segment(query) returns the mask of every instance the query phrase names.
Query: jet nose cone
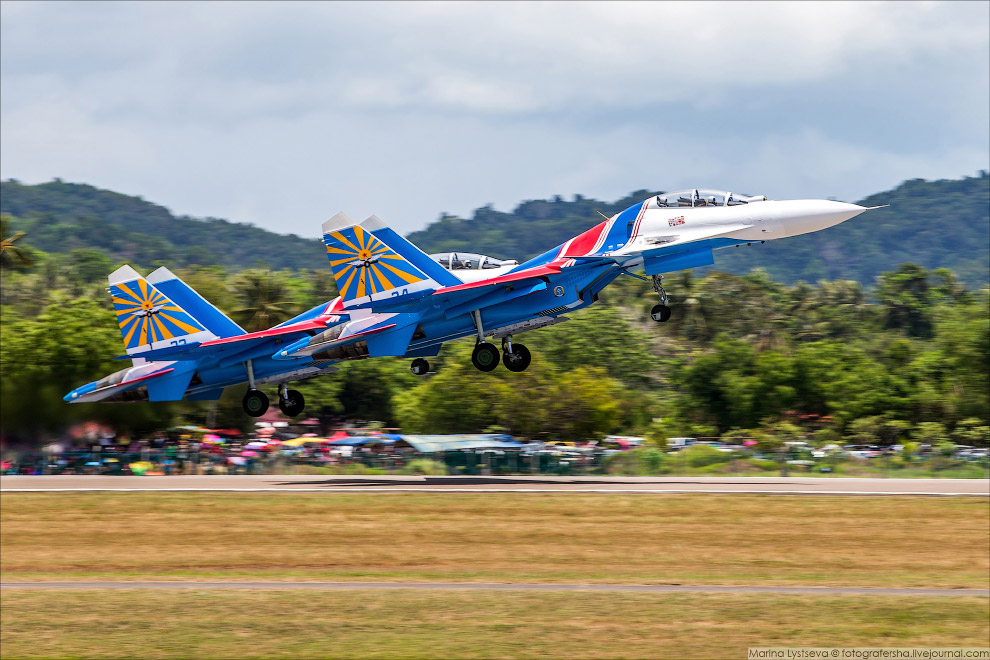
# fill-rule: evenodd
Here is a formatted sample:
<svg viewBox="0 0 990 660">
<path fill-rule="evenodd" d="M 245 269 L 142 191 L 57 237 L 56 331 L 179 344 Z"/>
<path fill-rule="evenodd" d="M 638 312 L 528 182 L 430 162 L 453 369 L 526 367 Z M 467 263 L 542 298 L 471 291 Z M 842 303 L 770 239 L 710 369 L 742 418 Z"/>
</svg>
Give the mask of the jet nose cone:
<svg viewBox="0 0 990 660">
<path fill-rule="evenodd" d="M 814 215 L 821 221 L 827 221 L 826 226 L 831 226 L 843 222 L 859 215 L 869 209 L 855 204 L 826 200 L 823 204 L 822 208 Z"/>
<path fill-rule="evenodd" d="M 859 205 L 829 200 L 794 200 L 782 202 L 776 207 L 778 211 L 777 218 L 781 224 L 784 236 L 792 236 L 821 230 L 839 224 L 856 216 L 869 209 Z"/>
<path fill-rule="evenodd" d="M 852 218 L 864 212 L 866 208 L 854 204 L 829 200 L 808 200 L 799 207 L 797 215 L 803 224 L 807 225 L 810 230 L 818 230 L 836 225 Z"/>
</svg>

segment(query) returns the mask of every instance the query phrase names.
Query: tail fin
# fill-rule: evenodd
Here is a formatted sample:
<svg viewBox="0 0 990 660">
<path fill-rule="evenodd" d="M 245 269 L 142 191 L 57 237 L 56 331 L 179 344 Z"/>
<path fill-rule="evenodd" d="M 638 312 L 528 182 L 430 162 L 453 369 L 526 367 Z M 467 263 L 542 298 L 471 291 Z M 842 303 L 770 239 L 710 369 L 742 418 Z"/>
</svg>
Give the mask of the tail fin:
<svg viewBox="0 0 990 660">
<path fill-rule="evenodd" d="M 245 330 L 227 316 L 167 268 L 163 266 L 151 273 L 146 279 L 148 283 L 153 285 L 164 295 L 170 299 L 219 338 L 224 338 L 246 334 Z"/>
<path fill-rule="evenodd" d="M 110 291 L 127 354 L 138 357 L 145 352 L 195 342 L 207 341 L 218 337 L 195 318 L 163 294 L 131 267 L 124 265 L 108 277 Z"/>
<path fill-rule="evenodd" d="M 427 255 L 388 227 L 377 216 L 371 216 L 360 223 L 355 223 L 343 213 L 339 213 L 323 224 L 323 239 L 326 246 L 331 269 L 345 308 L 367 306 L 379 301 L 390 301 L 416 293 L 459 284 L 460 281 Z"/>
</svg>

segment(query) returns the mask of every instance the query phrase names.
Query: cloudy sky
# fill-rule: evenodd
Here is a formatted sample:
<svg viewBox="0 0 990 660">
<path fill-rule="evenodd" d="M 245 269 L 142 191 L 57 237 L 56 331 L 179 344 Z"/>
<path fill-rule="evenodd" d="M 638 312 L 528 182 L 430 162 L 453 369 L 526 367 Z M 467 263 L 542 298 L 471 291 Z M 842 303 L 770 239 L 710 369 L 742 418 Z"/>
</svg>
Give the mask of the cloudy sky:
<svg viewBox="0 0 990 660">
<path fill-rule="evenodd" d="M 57 177 L 142 196 L 179 214 L 220 217 L 315 237 L 322 221 L 340 209 L 358 219 L 376 213 L 403 233 L 421 228 L 443 212 L 466 215 L 486 203 L 507 211 L 523 200 L 578 193 L 612 201 L 640 188 L 712 187 L 779 198 L 812 197 L 854 200 L 913 178 L 954 178 L 990 168 L 990 3 L 534 3 L 52 3 L 3 1 L 0 10 L 0 175 L 33 184 Z"/>
</svg>

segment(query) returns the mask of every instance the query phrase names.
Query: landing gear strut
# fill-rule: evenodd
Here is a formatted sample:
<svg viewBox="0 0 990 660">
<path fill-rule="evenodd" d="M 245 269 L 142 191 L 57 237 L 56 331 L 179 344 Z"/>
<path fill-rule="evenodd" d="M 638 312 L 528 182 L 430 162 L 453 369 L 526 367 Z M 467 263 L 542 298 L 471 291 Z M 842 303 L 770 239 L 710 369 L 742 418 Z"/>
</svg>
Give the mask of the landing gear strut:
<svg viewBox="0 0 990 660">
<path fill-rule="evenodd" d="M 531 353 L 525 345 L 511 342 L 511 336 L 507 336 L 502 339 L 503 361 L 507 370 L 514 372 L 522 372 L 531 364 Z"/>
<path fill-rule="evenodd" d="M 476 310 L 471 313 L 477 330 L 477 343 L 472 354 L 472 363 L 479 370 L 485 372 L 491 371 L 497 367 L 500 359 L 499 353 L 495 346 L 485 341 L 485 334 L 482 322 L 480 311 Z"/>
<path fill-rule="evenodd" d="M 248 379 L 249 388 L 242 401 L 242 407 L 245 413 L 253 417 L 258 417 L 264 414 L 268 409 L 269 405 L 269 401 L 268 397 L 256 388 L 252 359 L 245 362 Z"/>
<path fill-rule="evenodd" d="M 668 297 L 662 285 L 662 275 L 653 274 L 652 277 L 654 291 L 660 296 L 660 302 L 651 309 L 651 318 L 657 322 L 665 322 L 671 318 L 671 311 L 668 305 Z"/>
<path fill-rule="evenodd" d="M 285 382 L 279 385 L 279 407 L 282 413 L 289 417 L 294 417 L 300 415 L 303 411 L 305 407 L 305 401 L 303 396 L 299 391 L 287 389 Z"/>
<path fill-rule="evenodd" d="M 415 358 L 411 364 L 410 369 L 414 375 L 424 375 L 428 373 L 430 366 L 428 361 L 422 358 Z"/>
</svg>

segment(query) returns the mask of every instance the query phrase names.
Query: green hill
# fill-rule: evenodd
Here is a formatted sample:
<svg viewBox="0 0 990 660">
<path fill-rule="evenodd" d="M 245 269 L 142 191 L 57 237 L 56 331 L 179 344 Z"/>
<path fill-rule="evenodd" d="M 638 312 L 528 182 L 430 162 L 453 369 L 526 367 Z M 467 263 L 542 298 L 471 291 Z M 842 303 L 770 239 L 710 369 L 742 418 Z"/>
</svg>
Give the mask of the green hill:
<svg viewBox="0 0 990 660">
<path fill-rule="evenodd" d="M 27 231 L 26 243 L 46 252 L 63 253 L 79 248 L 97 249 L 115 262 L 126 261 L 147 268 L 159 261 L 179 265 L 220 265 L 230 269 L 239 269 L 256 265 L 259 260 L 274 268 L 325 268 L 325 253 L 320 241 L 291 235 L 280 235 L 251 225 L 210 218 L 204 220 L 174 216 L 165 208 L 142 199 L 84 185 L 55 181 L 37 185 L 24 185 L 14 181 L 0 182 L 0 211 L 14 216 L 13 229 Z"/>
<path fill-rule="evenodd" d="M 840 226 L 828 230 L 745 249 L 717 251 L 715 268 L 743 274 L 755 267 L 765 268 L 774 279 L 785 282 L 848 278 L 871 286 L 877 275 L 907 261 L 929 268 L 948 267 L 970 286 L 980 286 L 990 281 L 990 177 L 985 171 L 976 177 L 940 181 L 908 180 L 893 190 L 873 195 L 857 202 L 867 206 L 890 204 L 889 208 L 874 210 Z M 125 260 L 146 268 L 159 261 L 176 265 L 215 264 L 236 270 L 263 262 L 275 268 L 325 268 L 324 250 L 318 240 L 274 233 L 249 225 L 208 218 L 175 217 L 165 208 L 135 197 L 57 180 L 46 184 L 24 185 L 14 181 L 0 182 L 0 211 L 14 216 L 13 229 L 27 231 L 26 242 L 46 252 L 63 253 L 76 248 L 95 248 L 117 262 Z M 601 221 L 598 211 L 610 215 L 655 193 L 642 189 L 612 203 L 576 196 L 570 201 L 559 198 L 525 201 L 509 214 L 488 206 L 476 210 L 470 220 L 447 215 L 408 237 L 427 252 L 460 250 L 522 260 L 541 253 Z"/>
</svg>

